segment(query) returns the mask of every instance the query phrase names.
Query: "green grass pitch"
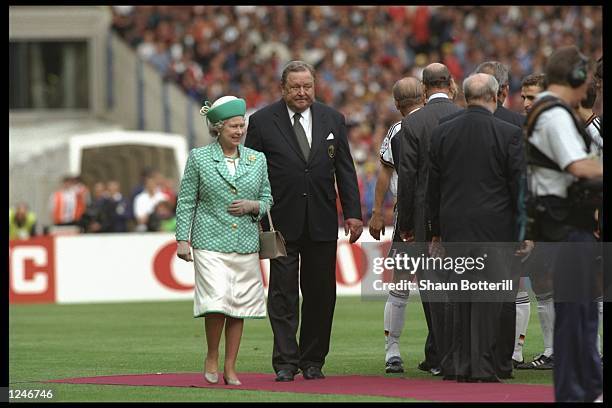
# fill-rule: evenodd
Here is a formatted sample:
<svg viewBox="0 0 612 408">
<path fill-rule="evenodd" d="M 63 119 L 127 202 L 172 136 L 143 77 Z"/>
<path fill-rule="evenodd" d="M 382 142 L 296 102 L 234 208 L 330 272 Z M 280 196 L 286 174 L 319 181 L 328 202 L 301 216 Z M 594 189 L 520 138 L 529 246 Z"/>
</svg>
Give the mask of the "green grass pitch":
<svg viewBox="0 0 612 408">
<path fill-rule="evenodd" d="M 38 381 L 60 378 L 165 372 L 198 372 L 202 370 L 205 353 L 205 339 L 202 319 L 192 318 L 192 301 L 62 305 L 11 305 L 9 311 L 9 389 L 52 389 L 54 394 L 53 402 L 108 401 L 220 402 L 224 401 L 273 402 L 277 401 L 334 402 L 399 401 L 399 399 L 368 396 L 327 395 L 197 388 L 118 386 L 102 385 L 46 384 Z M 384 375 L 383 299 L 369 302 L 358 297 L 338 297 L 333 327 L 331 347 L 323 372 L 328 375 Z M 269 320 L 246 320 L 238 361 L 238 372 L 260 372 L 274 375 L 271 365 L 272 335 Z M 415 368 L 423 358 L 423 346 L 426 335 L 426 325 L 419 299 L 414 297 L 407 307 L 407 318 L 402 337 L 401 348 L 408 378 L 432 378 L 429 374 Z M 533 301 L 524 357 L 529 360 L 544 349 L 535 305 Z M 515 379 L 506 381 L 512 383 L 552 384 L 552 371 L 514 370 Z"/>
</svg>

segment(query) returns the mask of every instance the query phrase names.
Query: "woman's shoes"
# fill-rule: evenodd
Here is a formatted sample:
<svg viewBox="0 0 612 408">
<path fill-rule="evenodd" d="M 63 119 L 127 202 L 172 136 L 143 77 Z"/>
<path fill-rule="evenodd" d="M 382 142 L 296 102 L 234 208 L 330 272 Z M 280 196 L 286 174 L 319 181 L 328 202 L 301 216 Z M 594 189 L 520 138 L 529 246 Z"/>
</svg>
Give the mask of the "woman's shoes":
<svg viewBox="0 0 612 408">
<path fill-rule="evenodd" d="M 238 379 L 229 379 L 224 376 L 226 375 L 223 375 L 223 379 L 226 386 L 227 385 L 238 386 L 242 384 Z"/>
<path fill-rule="evenodd" d="M 218 373 L 214 372 L 214 373 L 205 372 L 204 375 L 205 380 L 209 383 L 212 384 L 216 384 L 219 382 Z"/>
</svg>

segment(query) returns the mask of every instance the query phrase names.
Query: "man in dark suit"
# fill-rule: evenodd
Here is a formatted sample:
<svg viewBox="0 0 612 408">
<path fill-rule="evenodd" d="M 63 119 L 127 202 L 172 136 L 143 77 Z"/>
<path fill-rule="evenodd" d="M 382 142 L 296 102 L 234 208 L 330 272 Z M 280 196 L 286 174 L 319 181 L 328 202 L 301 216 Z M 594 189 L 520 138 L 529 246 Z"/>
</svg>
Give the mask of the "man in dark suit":
<svg viewBox="0 0 612 408">
<path fill-rule="evenodd" d="M 498 342 L 496 346 L 496 354 L 498 362 L 500 365 L 500 378 L 511 378 L 513 365 L 512 362 L 512 357 L 514 350 L 516 335 L 516 302 L 504 302 L 502 305 L 502 312 L 499 321 L 499 331 Z M 493 116 L 519 127 L 523 126 L 526 120 L 526 116 L 508 109 L 503 106 L 509 92 L 509 70 L 507 66 L 497 61 L 486 61 L 477 66 L 476 73 L 483 73 L 491 75 L 496 79 L 499 85 L 499 89 L 497 95 L 497 106 Z M 518 293 L 518 281 L 520 277 L 520 268 L 517 268 L 513 277 L 517 284 L 513 286 Z"/>
<path fill-rule="evenodd" d="M 465 112 L 443 123 L 433 131 L 431 140 L 430 161 L 431 165 L 428 183 L 427 201 L 431 218 L 433 241 L 452 242 L 494 242 L 498 243 L 515 242 L 518 238 L 519 199 L 525 170 L 521 128 L 494 117 L 498 85 L 493 76 L 486 74 L 475 74 L 465 80 L 463 86 L 468 107 Z M 497 375 L 499 371 L 495 355 L 495 347 L 501 308 L 501 302 L 469 302 L 463 297 L 454 302 L 452 359 L 457 380 L 478 381 L 499 381 Z M 496 277 L 508 278 L 511 272 L 510 265 L 513 260 L 513 250 L 489 248 L 486 271 L 493 271 Z M 510 292 L 504 298 L 512 299 Z"/>
<path fill-rule="evenodd" d="M 426 235 L 427 221 L 425 211 L 425 198 L 429 165 L 429 145 L 431 132 L 438 125 L 439 119 L 461 110 L 461 108 L 453 103 L 448 96 L 454 86 L 454 82 L 447 67 L 439 63 L 432 63 L 423 70 L 423 86 L 427 101 L 423 108 L 402 120 L 401 139 L 401 148 L 398 177 L 398 228 L 403 241 L 425 243 L 430 237 Z M 435 376 L 440 374 L 440 363 L 443 356 L 445 346 L 441 343 L 444 339 L 444 304 L 439 302 L 428 302 L 426 292 L 422 292 L 421 297 L 428 328 L 428 334 L 425 346 L 425 360 L 419 364 L 419 369 L 432 372 Z M 421 279 L 421 273 L 417 270 L 417 278 Z M 419 253 L 420 247 L 414 249 Z"/>
<path fill-rule="evenodd" d="M 335 267 L 338 232 L 335 181 L 337 185 L 345 222 L 345 233 L 350 233 L 350 242 L 354 243 L 362 233 L 361 206 L 356 174 L 349 147 L 344 115 L 335 110 L 314 100 L 315 78 L 314 68 L 303 61 L 291 61 L 283 70 L 281 81 L 282 99 L 250 115 L 245 145 L 266 154 L 274 204 L 271 213 L 276 229 L 281 231 L 286 240 L 287 256 L 271 260 L 268 299 L 268 312 L 274 336 L 273 367 L 277 375 L 276 381 L 292 381 L 299 368 L 306 379 L 325 378 L 321 370 L 328 352 L 336 295 Z M 299 289 L 303 296 L 299 343 L 295 340 L 299 321 Z"/>
<path fill-rule="evenodd" d="M 497 107 L 494 113 L 494 116 L 505 121 L 513 124 L 517 126 L 522 127 L 525 122 L 526 117 L 520 113 L 512 111 L 504 107 L 503 105 L 509 93 L 509 70 L 507 66 L 497 61 L 487 61 L 480 64 L 476 69 L 476 73 L 484 73 L 494 76 L 499 85 L 499 89 L 497 97 Z"/>
</svg>

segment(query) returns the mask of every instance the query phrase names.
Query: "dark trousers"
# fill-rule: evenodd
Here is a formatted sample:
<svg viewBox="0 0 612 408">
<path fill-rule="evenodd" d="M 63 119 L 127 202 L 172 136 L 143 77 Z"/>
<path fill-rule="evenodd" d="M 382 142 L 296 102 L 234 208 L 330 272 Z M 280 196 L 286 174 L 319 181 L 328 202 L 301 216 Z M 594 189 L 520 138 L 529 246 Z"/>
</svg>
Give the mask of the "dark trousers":
<svg viewBox="0 0 612 408">
<path fill-rule="evenodd" d="M 495 345 L 496 366 L 497 376 L 507 378 L 511 375 L 513 369 L 512 362 L 512 356 L 514 352 L 516 324 L 516 302 L 501 302 L 501 308 L 500 315 L 498 320 L 497 341 Z"/>
<path fill-rule="evenodd" d="M 441 316 L 436 321 L 437 324 L 442 317 L 443 319 L 443 311 L 440 313 L 440 306 L 444 306 L 441 304 L 422 300 L 422 305 L 427 324 L 428 332 L 424 348 L 425 360 L 429 366 L 439 368 L 440 366 L 440 357 L 436 343 L 436 337 L 435 333 L 437 332 L 441 334 L 443 331 L 443 326 L 439 324 L 434 325 L 434 318 L 432 318 L 432 314 L 436 314 L 436 317 Z"/>
<path fill-rule="evenodd" d="M 495 348 L 497 367 L 497 372 L 498 376 L 506 378 L 512 374 L 513 367 L 512 362 L 512 356 L 514 352 L 516 329 L 516 304 L 514 300 L 509 302 L 502 302 L 501 311 L 499 321 L 497 340 Z M 520 274 L 520 259 L 516 257 L 511 261 L 513 266 L 510 269 L 513 284 L 511 297 L 515 298 L 518 291 Z"/>
<path fill-rule="evenodd" d="M 270 278 L 267 304 L 269 317 L 274 337 L 272 364 L 276 373 L 283 368 L 295 371 L 313 366 L 320 368 L 324 365 L 325 358 L 329 350 L 332 322 L 336 298 L 336 281 L 335 274 L 337 241 L 316 242 L 310 239 L 308 229 L 305 225 L 304 231 L 299 240 L 286 243 L 287 255 L 270 261 Z M 299 297 L 298 284 L 302 294 L 302 319 L 300 327 L 299 343 L 295 340 L 299 323 Z"/>
<path fill-rule="evenodd" d="M 603 379 L 601 360 L 596 345 L 598 325 L 598 312 L 597 303 L 593 301 L 595 289 L 596 264 L 595 259 L 597 254 L 594 246 L 577 245 L 565 247 L 558 255 L 554 271 L 555 320 L 554 327 L 554 340 L 555 360 L 553 372 L 554 378 L 555 398 L 556 402 L 592 402 L 602 393 Z M 588 230 L 574 230 L 569 233 L 567 242 L 595 242 L 594 238 Z"/>
<path fill-rule="evenodd" d="M 440 291 L 431 292 L 427 290 L 420 290 L 421 301 L 427 325 L 428 332 L 424 348 L 425 362 L 431 367 L 440 368 L 441 361 L 444 355 L 445 325 L 445 308 L 448 303 L 443 301 Z M 438 271 L 425 271 L 421 269 L 416 271 L 417 281 L 426 280 L 433 282 L 441 282 L 445 280 Z M 418 242 L 410 246 L 409 256 L 418 257 L 422 254 L 428 254 L 428 243 L 422 242 Z"/>
<path fill-rule="evenodd" d="M 454 375 L 476 379 L 483 379 L 498 376 L 508 377 L 512 371 L 511 357 L 514 349 L 515 303 L 508 300 L 516 297 L 515 284 L 512 291 L 499 292 L 483 290 L 464 292 L 454 297 L 452 319 L 447 324 L 452 325 L 453 334 L 447 337 L 452 339 L 447 355 L 443 361 L 443 373 L 447 375 Z M 470 252 L 470 257 L 487 256 L 486 269 L 482 271 L 473 271 L 459 276 L 455 274 L 451 275 L 451 281 L 457 282 L 468 277 L 473 283 L 481 280 L 493 282 L 501 282 L 511 277 L 512 267 L 514 260 L 513 249 L 501 246 L 476 248 Z M 444 361 L 450 359 L 450 364 L 445 364 Z"/>
<path fill-rule="evenodd" d="M 453 322 L 455 332 L 453 338 L 453 359 L 455 366 L 455 375 L 475 379 L 493 378 L 496 374 L 495 348 L 497 328 L 501 306 L 499 302 L 463 302 L 454 303 L 455 312 Z"/>
</svg>

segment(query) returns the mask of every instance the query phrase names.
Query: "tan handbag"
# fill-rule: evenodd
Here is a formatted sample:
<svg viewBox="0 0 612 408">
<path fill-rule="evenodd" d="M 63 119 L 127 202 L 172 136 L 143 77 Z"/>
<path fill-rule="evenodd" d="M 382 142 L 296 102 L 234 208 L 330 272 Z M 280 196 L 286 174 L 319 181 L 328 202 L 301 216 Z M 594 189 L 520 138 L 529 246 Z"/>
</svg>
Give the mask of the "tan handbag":
<svg viewBox="0 0 612 408">
<path fill-rule="evenodd" d="M 283 256 L 287 256 L 285 242 L 285 240 L 280 231 L 276 231 L 274 228 L 271 216 L 269 211 L 267 211 L 268 218 L 270 227 L 270 231 L 264 231 L 259 223 L 259 241 L 260 245 L 259 256 L 260 259 L 274 259 Z"/>
</svg>

